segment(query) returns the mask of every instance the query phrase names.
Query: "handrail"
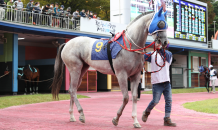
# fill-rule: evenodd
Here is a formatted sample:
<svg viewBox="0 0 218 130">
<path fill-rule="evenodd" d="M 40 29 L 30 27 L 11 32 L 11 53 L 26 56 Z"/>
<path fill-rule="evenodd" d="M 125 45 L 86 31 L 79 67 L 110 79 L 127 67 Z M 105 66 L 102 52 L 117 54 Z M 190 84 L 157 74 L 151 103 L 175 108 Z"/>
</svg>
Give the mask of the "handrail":
<svg viewBox="0 0 218 130">
<path fill-rule="evenodd" d="M 19 23 L 30 25 L 34 25 L 38 26 L 55 28 L 71 30 L 80 30 L 80 20 L 73 19 L 73 17 L 70 17 L 66 15 L 68 13 L 64 13 L 56 15 L 54 16 L 50 11 L 49 15 L 48 13 L 41 13 L 41 11 L 38 12 L 34 11 L 27 11 L 26 8 L 22 8 L 25 10 L 17 10 L 12 6 L 6 5 L 6 7 L 0 7 L 0 21 L 6 21 L 10 22 Z"/>
</svg>

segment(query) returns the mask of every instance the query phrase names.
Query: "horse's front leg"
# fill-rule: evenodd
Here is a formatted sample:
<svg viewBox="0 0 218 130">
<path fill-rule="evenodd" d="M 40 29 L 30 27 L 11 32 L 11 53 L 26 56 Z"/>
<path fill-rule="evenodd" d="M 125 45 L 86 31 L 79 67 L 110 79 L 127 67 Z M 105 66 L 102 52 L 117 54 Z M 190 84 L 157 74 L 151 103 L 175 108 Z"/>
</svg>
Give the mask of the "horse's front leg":
<svg viewBox="0 0 218 130">
<path fill-rule="evenodd" d="M 134 124 L 133 124 L 135 128 L 140 128 L 141 126 L 138 121 L 137 118 L 137 100 L 138 94 L 137 96 L 139 82 L 140 80 L 140 76 L 141 76 L 139 72 L 138 74 L 136 74 L 132 77 L 131 78 L 131 86 L 132 100 L 133 103 L 132 108 L 132 117 L 134 121 Z"/>
<path fill-rule="evenodd" d="M 123 98 L 123 102 L 120 108 L 117 113 L 117 116 L 113 118 L 112 123 L 116 126 L 118 125 L 119 119 L 120 118 L 125 107 L 129 100 L 128 89 L 128 84 L 127 80 L 128 78 L 127 74 L 122 73 L 122 74 L 120 73 L 118 74 L 116 74 L 120 88 L 122 92 Z"/>
</svg>

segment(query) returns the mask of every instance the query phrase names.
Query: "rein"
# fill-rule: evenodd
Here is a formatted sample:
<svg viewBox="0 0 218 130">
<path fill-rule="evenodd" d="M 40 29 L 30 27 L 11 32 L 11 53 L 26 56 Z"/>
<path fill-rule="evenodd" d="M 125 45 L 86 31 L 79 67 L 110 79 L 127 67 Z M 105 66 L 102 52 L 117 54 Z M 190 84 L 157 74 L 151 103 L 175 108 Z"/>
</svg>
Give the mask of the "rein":
<svg viewBox="0 0 218 130">
<path fill-rule="evenodd" d="M 125 32 L 123 31 L 122 35 L 124 46 L 122 45 L 117 41 L 114 42 L 116 42 L 125 50 L 129 51 L 130 52 L 134 52 L 145 55 L 149 55 L 148 56 L 145 60 L 144 65 L 146 61 L 149 57 L 151 57 L 156 51 L 155 61 L 156 65 L 160 67 L 160 69 L 159 70 L 150 72 L 146 71 L 145 66 L 144 68 L 147 73 L 156 73 L 160 71 L 165 65 L 166 57 L 165 48 L 164 51 L 164 56 L 161 55 L 160 49 L 155 49 L 155 41 L 159 40 L 158 39 L 158 38 L 149 45 L 144 47 L 145 48 L 139 47 L 137 44 L 136 46 L 141 49 L 131 49 L 132 45 L 132 44 L 128 39 L 126 36 Z M 151 47 L 153 44 L 154 46 L 154 52 L 150 54 L 146 54 L 144 51 L 145 49 Z M 157 57 L 158 53 L 160 55 L 163 61 L 163 65 L 158 64 L 157 61 Z M 125 40 L 126 39 L 129 44 L 130 48 L 127 48 Z M 143 50 L 143 52 L 139 52 L 142 50 Z M 134 42 L 131 38 L 129 39 L 132 40 Z"/>
</svg>

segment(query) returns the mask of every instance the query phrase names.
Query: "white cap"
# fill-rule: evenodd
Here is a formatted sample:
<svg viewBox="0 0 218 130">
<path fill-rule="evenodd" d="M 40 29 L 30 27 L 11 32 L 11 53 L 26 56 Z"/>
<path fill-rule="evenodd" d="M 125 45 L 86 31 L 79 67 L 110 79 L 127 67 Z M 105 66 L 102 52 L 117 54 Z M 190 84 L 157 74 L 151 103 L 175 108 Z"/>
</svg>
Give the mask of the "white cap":
<svg viewBox="0 0 218 130">
<path fill-rule="evenodd" d="M 209 68 L 213 67 L 213 65 L 210 65 Z"/>
</svg>

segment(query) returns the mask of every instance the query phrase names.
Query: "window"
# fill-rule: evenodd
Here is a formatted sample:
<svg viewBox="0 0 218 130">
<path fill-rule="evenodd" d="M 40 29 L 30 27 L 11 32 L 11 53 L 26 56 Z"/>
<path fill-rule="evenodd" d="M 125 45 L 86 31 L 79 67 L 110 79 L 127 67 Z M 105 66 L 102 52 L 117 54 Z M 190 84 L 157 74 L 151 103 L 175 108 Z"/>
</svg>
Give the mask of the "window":
<svg viewBox="0 0 218 130">
<path fill-rule="evenodd" d="M 184 74 L 182 72 L 182 68 L 172 68 L 172 74 Z"/>
<path fill-rule="evenodd" d="M 199 64 L 199 57 L 193 56 L 193 70 L 194 68 L 193 72 L 198 72 Z"/>
<path fill-rule="evenodd" d="M 201 65 L 206 66 L 206 58 L 205 57 L 201 57 Z"/>
</svg>

